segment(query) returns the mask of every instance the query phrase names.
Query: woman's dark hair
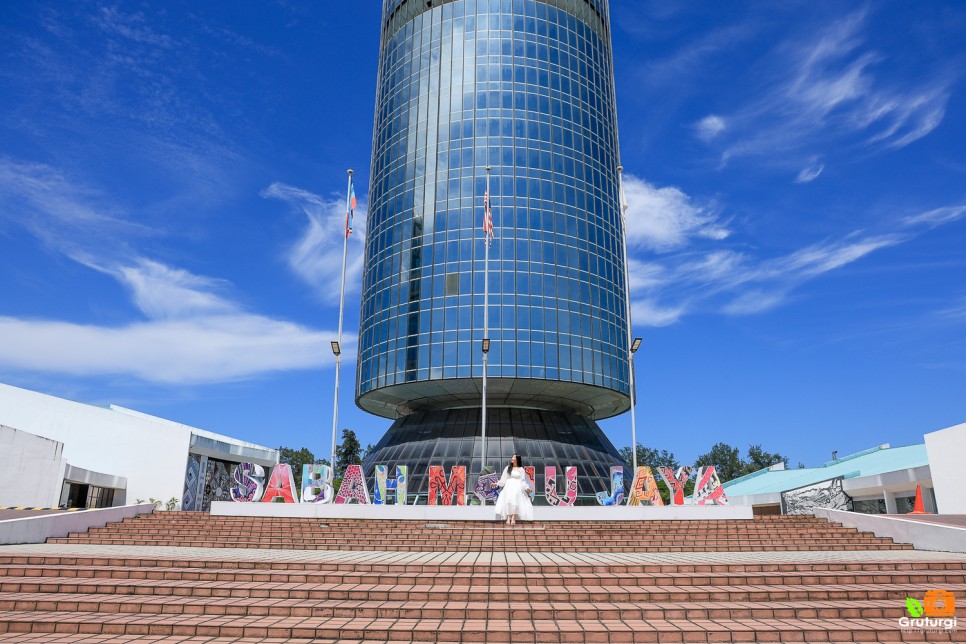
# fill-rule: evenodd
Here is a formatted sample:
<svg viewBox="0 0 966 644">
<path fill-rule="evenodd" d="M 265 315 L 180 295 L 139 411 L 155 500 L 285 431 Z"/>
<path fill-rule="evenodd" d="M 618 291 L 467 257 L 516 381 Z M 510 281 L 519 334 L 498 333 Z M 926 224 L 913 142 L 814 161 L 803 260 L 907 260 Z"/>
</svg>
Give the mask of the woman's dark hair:
<svg viewBox="0 0 966 644">
<path fill-rule="evenodd" d="M 513 457 L 515 456 L 517 460 L 517 464 L 516 467 L 522 468 L 523 464 L 522 459 L 519 454 L 513 454 L 510 459 L 508 467 L 508 472 L 512 472 L 513 467 Z"/>
</svg>

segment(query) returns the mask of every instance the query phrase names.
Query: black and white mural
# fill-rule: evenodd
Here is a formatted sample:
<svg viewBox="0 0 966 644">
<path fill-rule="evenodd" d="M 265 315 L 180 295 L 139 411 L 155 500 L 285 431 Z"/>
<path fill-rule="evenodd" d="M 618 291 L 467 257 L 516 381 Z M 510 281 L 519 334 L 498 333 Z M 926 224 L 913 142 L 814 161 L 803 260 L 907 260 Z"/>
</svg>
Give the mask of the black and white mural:
<svg viewBox="0 0 966 644">
<path fill-rule="evenodd" d="M 838 477 L 814 483 L 782 492 L 781 497 L 781 504 L 782 514 L 793 515 L 812 514 L 815 508 L 819 508 L 852 511 L 853 505 L 852 498 L 844 492 L 843 482 L 845 477 Z"/>
</svg>

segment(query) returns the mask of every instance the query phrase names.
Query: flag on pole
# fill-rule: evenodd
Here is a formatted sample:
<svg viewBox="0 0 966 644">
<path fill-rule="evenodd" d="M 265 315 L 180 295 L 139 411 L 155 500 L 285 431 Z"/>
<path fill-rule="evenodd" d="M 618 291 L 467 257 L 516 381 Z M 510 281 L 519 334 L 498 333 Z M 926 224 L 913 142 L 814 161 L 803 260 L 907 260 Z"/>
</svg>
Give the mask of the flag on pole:
<svg viewBox="0 0 966 644">
<path fill-rule="evenodd" d="M 484 192 L 484 210 L 483 229 L 486 236 L 487 244 L 494 236 L 494 230 L 492 216 L 490 205 L 488 190 Z"/>
<path fill-rule="evenodd" d="M 346 236 L 352 235 L 352 221 L 354 208 L 357 206 L 357 202 L 353 184 L 350 177 L 350 182 L 349 193 L 347 203 L 347 209 L 345 231 Z"/>
</svg>

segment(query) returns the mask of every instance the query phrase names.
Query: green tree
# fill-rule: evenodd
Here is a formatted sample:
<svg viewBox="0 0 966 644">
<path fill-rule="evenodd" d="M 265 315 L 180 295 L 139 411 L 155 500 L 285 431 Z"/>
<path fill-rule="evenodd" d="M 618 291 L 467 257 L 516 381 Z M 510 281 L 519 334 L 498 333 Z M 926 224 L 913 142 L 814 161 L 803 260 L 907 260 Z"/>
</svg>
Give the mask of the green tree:
<svg viewBox="0 0 966 644">
<path fill-rule="evenodd" d="M 741 459 L 739 449 L 722 442 L 714 445 L 708 453 L 700 455 L 695 461 L 695 466 L 705 466 L 714 465 L 720 480 L 725 482 L 741 476 L 745 473 L 746 462 Z"/>
<path fill-rule="evenodd" d="M 335 471 L 334 475 L 336 479 L 341 479 L 344 475 L 347 466 L 351 464 L 362 464 L 361 451 L 361 445 L 354 431 L 346 428 L 342 433 L 342 442 L 337 446 L 335 455 L 336 461 Z"/>
<path fill-rule="evenodd" d="M 750 445 L 747 452 L 747 461 L 744 468 L 744 473 L 749 474 L 783 462 L 787 468 L 788 464 L 788 458 L 778 453 L 769 453 L 763 450 L 760 444 Z"/>
<path fill-rule="evenodd" d="M 651 466 L 657 476 L 656 468 L 659 466 L 670 466 L 675 469 L 679 468 L 679 464 L 674 454 L 666 450 L 659 450 L 638 444 L 637 447 L 637 456 L 638 466 Z M 633 466 L 631 446 L 625 446 L 619 450 L 620 457 L 630 466 Z"/>
<path fill-rule="evenodd" d="M 291 466 L 295 480 L 297 490 L 301 490 L 302 467 L 303 465 L 317 462 L 314 455 L 311 451 L 304 447 L 297 450 L 285 447 L 279 447 L 279 458 L 280 462 Z"/>
<path fill-rule="evenodd" d="M 364 462 L 375 449 L 375 445 L 369 442 L 363 451 L 361 458 Z"/>
</svg>

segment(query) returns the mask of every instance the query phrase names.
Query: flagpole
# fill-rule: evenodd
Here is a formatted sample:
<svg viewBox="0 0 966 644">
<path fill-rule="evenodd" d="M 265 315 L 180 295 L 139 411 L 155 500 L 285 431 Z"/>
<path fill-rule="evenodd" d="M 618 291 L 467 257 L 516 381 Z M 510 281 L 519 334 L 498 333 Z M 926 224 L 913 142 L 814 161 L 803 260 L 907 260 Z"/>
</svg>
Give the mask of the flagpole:
<svg viewBox="0 0 966 644">
<path fill-rule="evenodd" d="M 625 271 L 625 279 L 628 355 L 629 361 L 629 381 L 631 404 L 632 458 L 632 478 L 636 476 L 637 466 L 636 413 L 635 414 L 636 402 L 634 372 L 634 357 L 632 348 L 633 336 L 631 312 L 631 300 L 630 275 L 628 257 L 626 211 L 628 207 L 625 200 L 622 179 L 622 166 L 618 166 L 619 192 L 619 204 L 623 229 L 623 255 Z"/>
<path fill-rule="evenodd" d="M 486 197 L 484 205 L 484 234 L 485 252 L 484 275 L 484 316 L 483 338 L 484 344 L 488 338 L 488 265 L 490 242 L 490 231 L 486 224 L 490 208 L 489 203 L 490 175 L 491 167 L 486 165 Z M 482 439 L 481 472 L 486 465 L 487 394 L 487 364 L 489 347 L 485 346 L 483 352 L 482 397 Z M 485 498 L 480 502 L 485 505 Z"/>
<path fill-rule="evenodd" d="M 344 234 L 340 303 L 337 340 L 338 350 L 335 357 L 336 361 L 334 389 L 331 454 L 331 465 L 334 474 L 336 465 L 335 459 L 337 434 L 341 356 L 341 347 L 344 311 L 347 255 L 347 244 L 349 235 L 347 218 Z M 346 217 L 348 218 L 351 205 L 352 180 L 353 170 L 348 169 L 348 180 L 346 204 Z"/>
</svg>

